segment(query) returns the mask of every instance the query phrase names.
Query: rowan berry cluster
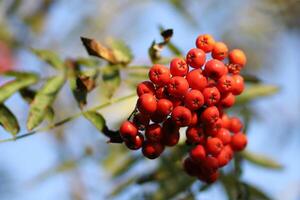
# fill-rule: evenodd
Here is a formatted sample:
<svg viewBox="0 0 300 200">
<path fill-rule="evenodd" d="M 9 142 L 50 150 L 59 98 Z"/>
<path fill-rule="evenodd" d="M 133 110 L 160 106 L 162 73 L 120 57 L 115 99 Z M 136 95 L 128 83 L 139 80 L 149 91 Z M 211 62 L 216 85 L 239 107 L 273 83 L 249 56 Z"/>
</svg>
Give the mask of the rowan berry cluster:
<svg viewBox="0 0 300 200">
<path fill-rule="evenodd" d="M 124 121 L 120 128 L 120 134 L 128 148 L 134 150 L 142 148 L 142 152 L 145 157 L 152 159 L 159 157 L 167 146 L 173 146 L 178 143 L 180 136 L 180 128 L 187 127 L 186 132 L 186 144 L 190 146 L 190 151 L 188 156 L 184 159 L 183 166 L 186 173 L 208 183 L 214 182 L 218 177 L 218 169 L 229 163 L 233 156 L 234 151 L 240 151 L 244 149 L 247 143 L 247 139 L 245 135 L 242 131 L 243 125 L 240 119 L 236 117 L 229 117 L 224 111 L 234 105 L 236 95 L 240 95 L 244 89 L 244 81 L 239 71 L 246 65 L 246 57 L 242 50 L 236 49 L 229 52 L 227 46 L 222 42 L 215 42 L 214 38 L 209 34 L 199 35 L 196 41 L 196 48 L 190 49 L 185 58 L 175 58 L 170 61 L 170 69 L 160 64 L 156 64 L 151 67 L 149 71 L 149 77 L 150 81 L 141 82 L 137 87 L 137 95 L 139 96 L 136 107 L 137 111 L 131 120 Z M 211 54 L 211 59 L 208 61 L 209 54 Z M 227 60 L 228 64 L 224 64 L 224 60 Z"/>
</svg>

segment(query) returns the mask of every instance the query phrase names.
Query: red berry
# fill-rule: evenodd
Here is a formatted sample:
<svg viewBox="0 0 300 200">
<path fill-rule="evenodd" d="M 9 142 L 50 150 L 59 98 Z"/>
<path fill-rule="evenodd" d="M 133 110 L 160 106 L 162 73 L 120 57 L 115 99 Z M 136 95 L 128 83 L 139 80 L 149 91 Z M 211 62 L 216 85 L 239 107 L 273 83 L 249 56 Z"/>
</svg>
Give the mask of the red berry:
<svg viewBox="0 0 300 200">
<path fill-rule="evenodd" d="M 152 122 L 156 123 L 160 123 L 164 121 L 165 121 L 166 117 L 166 116 L 159 112 L 156 111 L 152 114 L 151 114 L 150 118 Z"/>
<path fill-rule="evenodd" d="M 143 144 L 144 140 L 144 136 L 142 134 L 138 134 L 133 140 L 125 140 L 125 144 L 129 149 L 133 150 L 137 150 L 141 148 Z"/>
<path fill-rule="evenodd" d="M 224 128 L 222 128 L 218 130 L 216 137 L 220 139 L 222 141 L 223 145 L 226 145 L 230 143 L 231 139 L 231 135 L 229 130 Z"/>
<path fill-rule="evenodd" d="M 222 108 L 228 108 L 233 106 L 235 102 L 235 97 L 232 93 L 228 93 L 223 96 L 222 97 L 219 103 Z"/>
<path fill-rule="evenodd" d="M 191 126 L 190 125 L 186 131 L 186 138 L 188 143 L 193 144 L 203 144 L 205 140 L 203 128 L 201 127 Z"/>
<path fill-rule="evenodd" d="M 173 76 L 175 77 L 172 77 L 168 85 L 167 84 L 167 89 L 169 94 L 175 97 L 180 97 L 184 96 L 187 91 L 188 91 L 189 85 L 186 79 L 182 77 L 178 76 Z"/>
<path fill-rule="evenodd" d="M 213 47 L 212 54 L 212 56 L 214 59 L 223 60 L 228 56 L 228 49 L 225 43 L 221 42 L 216 42 Z"/>
<path fill-rule="evenodd" d="M 168 95 L 167 90 L 165 86 L 160 86 L 162 87 L 158 87 L 155 92 L 155 95 L 157 99 L 168 98 Z"/>
<path fill-rule="evenodd" d="M 222 127 L 226 129 L 229 129 L 230 125 L 230 119 L 227 114 L 223 114 L 221 118 L 222 122 Z"/>
<path fill-rule="evenodd" d="M 141 114 L 143 113 L 139 113 L 135 115 L 133 119 L 134 124 L 140 128 L 142 128 L 148 125 L 150 120 L 149 116 L 145 115 Z"/>
<path fill-rule="evenodd" d="M 196 145 L 196 147 L 194 147 L 194 148 L 190 150 L 189 154 L 193 161 L 197 162 L 198 163 L 202 162 L 206 157 L 206 152 L 203 146 L 201 145 Z"/>
<path fill-rule="evenodd" d="M 169 115 L 172 111 L 173 109 L 173 105 L 171 101 L 167 99 L 160 99 L 159 101 L 158 99 L 157 105 L 157 109 L 156 111 L 164 116 L 165 116 Z"/>
<path fill-rule="evenodd" d="M 145 135 L 148 141 L 155 142 L 160 142 L 162 138 L 162 127 L 158 124 L 152 124 L 148 126 L 147 126 L 145 131 Z"/>
<path fill-rule="evenodd" d="M 171 60 L 170 65 L 170 71 L 173 76 L 184 76 L 188 73 L 189 69 L 189 68 L 187 64 L 184 59 L 180 58 L 175 58 Z"/>
<path fill-rule="evenodd" d="M 230 51 L 229 55 L 229 59 L 230 63 L 240 65 L 242 68 L 246 63 L 247 61 L 246 56 L 242 50 L 238 49 L 232 49 L 234 50 Z"/>
<path fill-rule="evenodd" d="M 215 182 L 215 180 L 216 182 L 220 174 L 217 170 L 216 172 L 213 173 L 208 175 L 205 180 L 206 183 L 210 184 Z"/>
<path fill-rule="evenodd" d="M 162 144 L 158 143 L 151 142 L 149 141 L 145 141 L 142 147 L 142 152 L 144 156 L 150 159 L 154 159 L 160 156 L 164 149 L 164 146 Z"/>
<path fill-rule="evenodd" d="M 215 41 L 213 37 L 209 34 L 202 34 L 204 35 L 199 35 L 196 40 L 196 44 L 197 48 L 201 49 L 206 53 L 211 52 L 215 43 Z"/>
<path fill-rule="evenodd" d="M 239 118 L 235 117 L 231 117 L 230 120 L 230 124 L 229 128 L 228 128 L 231 132 L 236 133 L 241 131 L 243 127 L 243 124 Z"/>
<path fill-rule="evenodd" d="M 185 103 L 186 107 L 190 109 L 191 110 L 197 110 L 201 108 L 204 103 L 204 98 L 201 92 L 197 90 L 190 90 L 190 91 L 186 93 L 184 101 L 185 101 Z"/>
<path fill-rule="evenodd" d="M 192 116 L 191 112 L 188 108 L 181 106 L 177 106 L 173 111 L 171 116 L 174 123 L 179 126 L 182 127 L 189 125 L 191 121 Z"/>
<path fill-rule="evenodd" d="M 138 133 L 138 129 L 136 127 L 132 122 L 128 121 L 125 121 L 121 124 L 120 129 L 120 133 L 121 137 L 125 140 L 132 140 L 136 137 Z"/>
<path fill-rule="evenodd" d="M 209 88 L 205 88 L 202 93 L 204 98 L 204 101 L 207 106 L 211 106 L 216 105 L 219 101 L 221 97 L 219 90 L 215 87 L 207 87 Z"/>
<path fill-rule="evenodd" d="M 194 48 L 193 48 L 187 53 L 186 60 L 187 64 L 194 68 L 201 68 L 204 64 L 206 60 L 206 56 L 204 51 L 200 49 Z"/>
<path fill-rule="evenodd" d="M 217 171 L 215 170 L 217 170 L 219 166 L 218 161 L 215 157 L 211 156 L 207 156 L 203 161 L 202 164 L 203 162 L 203 167 L 207 174 L 211 174 L 215 172 Z"/>
<path fill-rule="evenodd" d="M 203 73 L 209 77 L 215 80 L 217 80 L 222 77 L 222 76 L 226 74 L 226 67 L 223 62 L 215 59 L 212 59 L 206 63 L 205 68 Z"/>
<path fill-rule="evenodd" d="M 151 114 L 155 112 L 157 108 L 157 104 L 155 96 L 152 96 L 154 95 L 147 93 L 149 94 L 144 94 L 138 98 L 137 107 L 140 112 L 147 115 Z"/>
<path fill-rule="evenodd" d="M 195 89 L 201 91 L 207 86 L 207 79 L 206 77 L 202 75 L 202 70 L 200 69 L 194 69 L 187 74 L 186 78 L 190 87 L 193 89 Z"/>
<path fill-rule="evenodd" d="M 235 64 L 228 64 L 227 66 L 228 72 L 233 74 L 236 75 L 240 74 L 241 69 L 242 69 L 241 65 Z"/>
<path fill-rule="evenodd" d="M 170 73 L 169 69 L 164 66 L 159 64 L 156 64 L 152 66 L 149 71 L 149 79 L 155 84 L 159 86 L 163 86 L 167 84 L 169 82 L 170 78 Z"/>
<path fill-rule="evenodd" d="M 218 80 L 217 85 L 218 90 L 222 93 L 227 93 L 232 91 L 233 83 L 234 81 L 232 77 L 228 75 L 224 75 Z"/>
<path fill-rule="evenodd" d="M 212 138 L 208 138 L 206 142 L 206 151 L 211 154 L 211 155 L 216 156 L 220 153 L 223 148 L 223 144 L 221 140 L 218 138 L 214 137 Z"/>
<path fill-rule="evenodd" d="M 221 130 L 222 126 L 222 121 L 219 117 L 215 123 L 209 124 L 210 123 L 206 124 L 205 125 L 205 134 L 206 136 L 210 136 L 215 137 L 217 134 L 220 128 Z"/>
<path fill-rule="evenodd" d="M 193 126 L 197 125 L 198 121 L 198 114 L 196 112 L 192 112 L 192 116 L 191 121 L 189 125 L 189 126 Z"/>
<path fill-rule="evenodd" d="M 183 104 L 182 99 L 178 98 L 171 97 L 173 98 L 170 99 L 173 105 L 173 109 L 174 108 Z"/>
<path fill-rule="evenodd" d="M 230 161 L 233 157 L 233 153 L 234 153 L 231 146 L 229 145 L 225 145 L 227 146 L 224 146 L 223 150 L 227 152 L 229 159 Z"/>
<path fill-rule="evenodd" d="M 234 151 L 241 151 L 246 147 L 247 143 L 247 139 L 246 135 L 240 132 L 241 133 L 234 134 L 231 139 L 231 146 Z"/>
<path fill-rule="evenodd" d="M 212 124 L 216 123 L 219 118 L 219 109 L 218 111 L 217 107 L 213 106 L 211 107 L 209 107 L 204 110 L 201 115 L 201 120 L 206 124 Z"/>
<path fill-rule="evenodd" d="M 186 173 L 191 176 L 196 176 L 197 174 L 197 165 L 190 157 L 186 157 L 183 162 L 183 167 Z"/>
<path fill-rule="evenodd" d="M 163 132 L 163 136 L 162 143 L 167 146 L 174 146 L 179 143 L 180 135 L 179 130 L 170 131 L 166 131 L 166 130 Z"/>
<path fill-rule="evenodd" d="M 232 76 L 233 80 L 232 93 L 235 95 L 240 95 L 243 91 L 245 86 L 244 85 L 244 80 L 242 76 L 238 75 L 234 75 Z"/>
<path fill-rule="evenodd" d="M 228 164 L 231 159 L 230 154 L 227 150 L 223 148 L 223 149 L 219 154 L 217 157 L 218 163 L 220 168 L 221 167 L 222 167 Z"/>
<path fill-rule="evenodd" d="M 147 93 L 154 95 L 155 93 L 155 88 L 152 82 L 148 81 L 144 81 L 144 82 L 139 83 L 137 87 L 137 92 L 138 96 L 140 96 Z"/>
</svg>

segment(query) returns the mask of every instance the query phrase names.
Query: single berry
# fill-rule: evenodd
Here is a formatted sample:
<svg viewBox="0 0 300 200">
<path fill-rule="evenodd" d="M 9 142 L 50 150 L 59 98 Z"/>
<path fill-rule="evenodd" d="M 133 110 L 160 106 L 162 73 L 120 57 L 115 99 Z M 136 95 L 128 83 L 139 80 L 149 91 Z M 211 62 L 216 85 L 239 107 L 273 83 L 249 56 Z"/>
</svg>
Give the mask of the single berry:
<svg viewBox="0 0 300 200">
<path fill-rule="evenodd" d="M 221 118 L 222 122 L 222 128 L 229 129 L 230 125 L 230 119 L 227 114 L 223 114 Z"/>
<path fill-rule="evenodd" d="M 144 81 L 144 82 L 139 83 L 137 87 L 137 92 L 138 96 L 140 96 L 147 93 L 154 95 L 155 93 L 155 88 L 152 82 L 148 81 Z"/>
<path fill-rule="evenodd" d="M 137 107 L 140 112 L 147 115 L 151 114 L 155 112 L 157 108 L 157 104 L 156 99 L 154 95 L 147 93 L 149 94 L 144 94 L 138 98 Z"/>
<path fill-rule="evenodd" d="M 211 106 L 216 105 L 219 101 L 221 97 L 219 90 L 215 87 L 207 87 L 209 88 L 205 88 L 202 93 L 204 98 L 204 101 L 207 106 Z"/>
<path fill-rule="evenodd" d="M 132 122 L 128 121 L 125 121 L 121 124 L 120 129 L 119 131 L 121 136 L 124 140 L 132 140 L 136 137 L 138 133 L 138 129 L 137 128 Z"/>
<path fill-rule="evenodd" d="M 152 124 L 146 127 L 145 134 L 147 140 L 153 142 L 160 142 L 162 138 L 162 127 L 158 124 L 154 123 L 156 124 Z"/>
<path fill-rule="evenodd" d="M 206 157 L 206 152 L 203 146 L 201 145 L 197 145 L 192 149 L 190 150 L 189 154 L 193 161 L 198 162 L 196 163 L 201 163 Z"/>
<path fill-rule="evenodd" d="M 232 93 L 228 93 L 226 94 L 225 94 L 222 96 L 220 101 L 219 104 L 222 108 L 229 108 L 233 106 L 235 102 L 235 97 Z"/>
<path fill-rule="evenodd" d="M 173 104 L 170 100 L 166 99 L 160 99 L 159 101 L 158 99 L 157 105 L 157 109 L 156 111 L 164 116 L 167 116 L 172 112 L 173 108 Z"/>
<path fill-rule="evenodd" d="M 182 76 L 182 77 L 186 75 L 187 74 L 189 70 L 189 66 L 187 64 L 184 59 L 180 58 L 175 58 L 171 60 L 170 65 L 170 71 L 173 77 L 174 76 Z"/>
<path fill-rule="evenodd" d="M 143 113 L 139 113 L 135 115 L 133 119 L 133 123 L 140 128 L 143 128 L 149 124 L 150 120 L 149 116 L 145 115 L 141 114 Z"/>
<path fill-rule="evenodd" d="M 225 43 L 221 42 L 216 42 L 213 47 L 212 54 L 212 56 L 214 59 L 223 60 L 228 56 L 228 49 Z"/>
<path fill-rule="evenodd" d="M 222 128 L 218 130 L 216 137 L 220 139 L 222 141 L 223 145 L 226 145 L 230 143 L 231 139 L 231 135 L 229 130 L 224 128 Z"/>
<path fill-rule="evenodd" d="M 235 95 L 240 95 L 243 91 L 245 86 L 244 85 L 244 80 L 242 76 L 238 75 L 233 75 L 232 78 L 233 78 L 233 82 L 232 93 Z"/>
<path fill-rule="evenodd" d="M 243 124 L 239 118 L 235 117 L 231 117 L 230 120 L 230 125 L 228 129 L 232 132 L 235 133 L 237 133 L 241 131 L 243 127 Z"/>
<path fill-rule="evenodd" d="M 154 159 L 160 156 L 164 149 L 164 146 L 162 144 L 158 143 L 151 142 L 149 141 L 145 141 L 142 147 L 142 152 L 144 156 L 150 159 Z"/>
<path fill-rule="evenodd" d="M 207 156 L 203 161 L 203 163 L 202 161 L 203 167 L 204 169 L 207 174 L 211 174 L 217 171 L 217 170 L 219 166 L 217 158 L 216 158 L 212 156 Z"/>
<path fill-rule="evenodd" d="M 233 49 L 233 50 L 229 52 L 229 60 L 231 64 L 236 64 L 241 66 L 241 67 L 245 66 L 245 65 L 247 61 L 246 56 L 242 50 L 238 49 Z"/>
<path fill-rule="evenodd" d="M 231 92 L 233 87 L 234 81 L 232 77 L 228 75 L 223 75 L 217 82 L 217 86 L 218 90 L 222 93 L 226 93 Z"/>
<path fill-rule="evenodd" d="M 241 133 L 234 134 L 231 139 L 231 146 L 234 151 L 241 151 L 246 147 L 247 143 L 247 139 L 246 135 L 240 132 Z"/>
<path fill-rule="evenodd" d="M 204 64 L 206 60 L 206 56 L 204 51 L 200 49 L 194 48 L 193 48 L 187 53 L 186 60 L 187 64 L 191 66 L 192 67 L 197 69 L 202 67 Z"/>
<path fill-rule="evenodd" d="M 197 90 L 190 90 L 190 91 L 186 93 L 184 101 L 185 102 L 185 106 L 191 110 L 197 110 L 201 108 L 204 103 L 204 98 L 201 92 Z"/>
<path fill-rule="evenodd" d="M 144 136 L 142 134 L 138 134 L 133 140 L 125 140 L 125 144 L 129 149 L 133 150 L 137 150 L 141 148 L 143 144 L 144 140 Z"/>
<path fill-rule="evenodd" d="M 188 108 L 181 106 L 177 106 L 173 111 L 171 116 L 174 123 L 179 126 L 182 127 L 189 125 L 191 121 L 192 116 L 191 112 Z"/>
<path fill-rule="evenodd" d="M 190 87 L 193 89 L 195 89 L 201 91 L 207 86 L 207 79 L 206 77 L 202 75 L 202 70 L 200 69 L 195 69 L 191 71 L 186 75 L 186 78 Z"/>
<path fill-rule="evenodd" d="M 191 126 L 190 125 L 186 131 L 186 138 L 188 143 L 193 144 L 203 144 L 205 140 L 204 131 L 202 127 Z"/>
<path fill-rule="evenodd" d="M 167 84 L 167 89 L 169 94 L 175 97 L 180 97 L 184 96 L 187 91 L 188 91 L 189 85 L 186 79 L 182 77 L 178 76 L 173 76 L 175 77 L 172 77 L 168 85 Z"/>
<path fill-rule="evenodd" d="M 205 64 L 204 72 L 203 70 L 204 75 L 205 75 L 212 79 L 217 80 L 222 77 L 222 76 L 226 74 L 227 70 L 226 71 L 226 67 L 223 62 L 216 59 L 213 59 L 209 61 Z"/>
<path fill-rule="evenodd" d="M 186 173 L 190 176 L 196 176 L 197 174 L 197 164 L 190 158 L 192 157 L 186 157 L 183 162 L 183 168 Z"/>
<path fill-rule="evenodd" d="M 209 34 L 202 34 L 204 35 L 199 35 L 196 40 L 196 44 L 197 48 L 201 49 L 206 53 L 211 52 L 215 43 L 215 41 L 213 37 Z"/>
<path fill-rule="evenodd" d="M 164 66 L 159 64 L 156 64 L 152 66 L 149 71 L 149 79 L 155 84 L 159 86 L 161 86 L 165 85 L 169 82 L 170 78 L 170 73 L 169 69 Z"/>
<path fill-rule="evenodd" d="M 219 109 L 218 111 L 217 107 L 213 106 L 211 107 L 209 107 L 204 110 L 201 115 L 201 119 L 203 123 L 208 124 L 212 124 L 216 123 L 219 118 Z"/>
<path fill-rule="evenodd" d="M 225 149 L 223 147 L 223 149 L 219 154 L 217 157 L 218 163 L 220 168 L 221 167 L 222 167 L 228 164 L 231 159 L 230 157 L 230 153 Z"/>
<path fill-rule="evenodd" d="M 214 156 L 216 156 L 220 153 L 223 148 L 223 144 L 221 140 L 219 138 L 213 137 L 212 138 L 208 138 L 206 142 L 206 147 L 205 145 L 207 153 L 209 153 Z"/>
<path fill-rule="evenodd" d="M 163 136 L 162 143 L 167 146 L 174 146 L 179 143 L 180 135 L 179 130 L 172 130 L 174 131 L 164 129 L 163 134 Z"/>
<path fill-rule="evenodd" d="M 157 111 L 154 112 L 154 113 L 150 115 L 150 118 L 152 122 L 157 123 L 161 123 L 166 120 L 166 118 L 167 116 Z"/>
</svg>

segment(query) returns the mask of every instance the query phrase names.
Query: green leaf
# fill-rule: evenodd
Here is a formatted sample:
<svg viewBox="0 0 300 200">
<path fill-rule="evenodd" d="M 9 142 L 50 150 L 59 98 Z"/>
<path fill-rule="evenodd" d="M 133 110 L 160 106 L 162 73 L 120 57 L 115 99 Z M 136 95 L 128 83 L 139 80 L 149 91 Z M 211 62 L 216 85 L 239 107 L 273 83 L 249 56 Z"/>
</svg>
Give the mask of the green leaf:
<svg viewBox="0 0 300 200">
<path fill-rule="evenodd" d="M 260 97 L 269 96 L 274 94 L 278 92 L 279 90 L 279 88 L 277 86 L 269 85 L 255 84 L 245 90 L 241 95 L 237 97 L 236 102 L 238 104 L 246 103 L 250 101 Z"/>
<path fill-rule="evenodd" d="M 62 86 L 63 86 L 65 82 L 65 78 L 64 74 L 59 76 L 53 77 L 48 80 L 45 84 L 38 92 L 35 96 L 34 99 L 31 104 L 27 123 L 27 127 L 30 131 L 31 130 L 37 126 L 42 122 L 45 117 L 46 112 L 49 107 L 51 106 L 57 95 Z"/>
<path fill-rule="evenodd" d="M 1 104 L 0 105 L 0 124 L 3 128 L 14 136 L 16 136 L 20 129 L 18 122 L 15 116 L 14 115 L 5 105 Z"/>
<path fill-rule="evenodd" d="M 247 191 L 248 194 L 249 192 L 248 199 L 251 200 L 271 200 L 272 198 L 270 197 L 258 188 L 252 185 L 245 183 L 243 183 L 244 186 Z"/>
<path fill-rule="evenodd" d="M 21 89 L 29 86 L 37 82 L 38 81 L 38 77 L 36 74 L 28 73 L 9 72 L 3 75 L 11 76 L 15 76 L 16 78 L 17 79 L 8 82 L 1 86 L 0 87 L 0 103 L 2 103 L 12 95 L 16 92 Z"/>
<path fill-rule="evenodd" d="M 19 91 L 22 97 L 26 102 L 30 104 L 33 100 L 37 92 L 28 88 L 25 88 Z M 55 113 L 53 108 L 50 106 L 46 108 L 46 112 L 45 117 L 49 122 L 53 121 Z"/>
<path fill-rule="evenodd" d="M 80 78 L 77 71 L 75 69 L 71 69 L 70 67 L 70 72 L 68 78 L 71 90 L 72 90 L 73 95 L 77 102 L 80 108 L 82 109 L 85 104 L 86 106 L 87 101 L 87 99 L 86 101 L 88 91 L 87 88 L 83 82 Z"/>
<path fill-rule="evenodd" d="M 131 50 L 122 40 L 118 40 L 110 38 L 108 41 L 108 45 L 110 46 L 117 61 L 122 64 L 126 65 L 130 63 L 132 61 L 133 57 Z"/>
<path fill-rule="evenodd" d="M 84 112 L 83 114 L 85 118 L 89 120 L 101 133 L 106 125 L 105 119 L 104 118 L 101 114 L 96 112 L 97 111 L 87 111 L 89 112 Z"/>
<path fill-rule="evenodd" d="M 92 67 L 98 67 L 99 63 L 99 61 L 93 58 L 77 58 L 76 60 L 76 64 L 81 66 Z"/>
<path fill-rule="evenodd" d="M 102 92 L 109 98 L 111 98 L 120 85 L 121 81 L 120 74 L 119 70 L 117 66 L 107 66 L 103 68 L 102 69 L 103 90 Z"/>
<path fill-rule="evenodd" d="M 32 52 L 42 60 L 46 62 L 53 67 L 57 69 L 62 69 L 64 68 L 64 64 L 63 60 L 61 60 L 59 56 L 54 52 L 49 50 L 36 49 L 32 49 Z"/>
<path fill-rule="evenodd" d="M 281 169 L 284 167 L 281 164 L 265 156 L 258 154 L 253 153 L 248 151 L 244 151 L 240 153 L 243 157 L 243 158 L 252 163 L 259 166 L 271 169 Z"/>
</svg>

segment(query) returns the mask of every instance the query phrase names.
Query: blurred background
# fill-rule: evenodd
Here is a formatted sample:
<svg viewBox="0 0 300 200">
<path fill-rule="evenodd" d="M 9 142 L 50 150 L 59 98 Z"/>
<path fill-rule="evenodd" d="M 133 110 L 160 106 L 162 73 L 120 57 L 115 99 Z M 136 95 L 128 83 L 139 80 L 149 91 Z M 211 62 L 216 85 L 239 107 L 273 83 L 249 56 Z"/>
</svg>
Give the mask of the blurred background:
<svg viewBox="0 0 300 200">
<path fill-rule="evenodd" d="M 253 185 L 271 199 L 283 200 L 300 200 L 300 175 L 299 171 L 300 129 L 299 51 L 300 41 L 300 0 L 208 0 L 79 0 L 0 0 L 0 71 L 15 70 L 35 71 L 43 76 L 56 73 L 31 53 L 30 48 L 52 49 L 64 58 L 88 57 L 79 36 L 88 37 L 103 41 L 110 37 L 117 38 L 125 41 L 132 51 L 135 65 L 152 65 L 148 56 L 148 49 L 153 40 L 160 41 L 159 26 L 174 29 L 173 43 L 184 52 L 193 47 L 196 36 L 203 33 L 210 33 L 218 40 L 222 40 L 232 48 L 242 48 L 248 57 L 248 62 L 245 71 L 265 83 L 279 86 L 280 92 L 273 96 L 253 101 L 236 112 L 246 110 L 251 114 L 247 132 L 249 139 L 248 150 L 270 157 L 283 165 L 283 169 L 277 170 L 268 169 L 245 162 L 241 163 L 242 171 L 241 180 L 245 183 Z M 169 151 L 161 159 L 152 161 L 142 158 L 139 152 L 130 152 L 122 145 L 106 143 L 107 139 L 96 130 L 89 122 L 81 117 L 50 132 L 35 135 L 13 142 L 0 144 L 0 199 L 24 200 L 81 199 L 201 199 L 228 199 L 228 191 L 234 190 L 234 186 L 223 187 L 221 181 L 207 188 L 203 188 L 201 183 L 186 176 L 178 164 L 183 154 L 180 149 Z M 103 109 L 101 113 L 105 116 L 109 126 L 116 129 L 134 108 L 135 97 L 115 106 Z M 53 106 L 56 113 L 55 119 L 62 119 L 80 111 L 68 88 L 64 86 Z M 24 127 L 28 111 L 28 105 L 16 94 L 6 102 Z M 89 106 L 98 105 L 101 100 L 101 87 L 96 87 L 88 97 Z M 0 139 L 11 137 L 0 127 Z M 118 89 L 115 96 L 124 94 L 128 90 Z M 267 199 L 260 196 L 251 196 L 247 199 Z M 171 52 L 165 51 L 163 56 L 169 56 Z M 25 133 L 25 127 L 20 132 Z"/>
</svg>

